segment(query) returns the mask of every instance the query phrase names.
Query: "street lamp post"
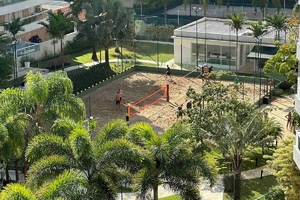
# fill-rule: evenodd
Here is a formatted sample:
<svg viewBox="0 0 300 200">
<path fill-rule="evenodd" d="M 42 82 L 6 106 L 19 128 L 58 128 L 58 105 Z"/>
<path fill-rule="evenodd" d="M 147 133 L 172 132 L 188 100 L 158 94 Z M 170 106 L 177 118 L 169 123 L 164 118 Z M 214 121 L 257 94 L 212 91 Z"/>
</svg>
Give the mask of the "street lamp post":
<svg viewBox="0 0 300 200">
<path fill-rule="evenodd" d="M 195 22 L 196 26 L 196 65 L 198 68 L 198 57 L 199 55 L 198 48 L 199 50 L 198 45 L 198 14 L 201 9 L 202 8 L 199 8 L 193 7 L 194 12 L 195 11 L 197 19 L 196 20 L 196 24 Z"/>
<path fill-rule="evenodd" d="M 261 55 L 260 52 L 260 48 L 262 39 L 260 36 L 258 39 L 258 60 L 259 74 L 260 78 L 259 83 L 260 81 L 259 92 L 259 107 L 261 104 L 261 100 L 260 102 L 261 94 L 261 90 L 262 78 L 261 80 L 262 76 L 261 78 L 262 74 L 262 69 L 261 69 L 262 67 L 260 63 L 261 58 L 260 60 Z"/>
</svg>

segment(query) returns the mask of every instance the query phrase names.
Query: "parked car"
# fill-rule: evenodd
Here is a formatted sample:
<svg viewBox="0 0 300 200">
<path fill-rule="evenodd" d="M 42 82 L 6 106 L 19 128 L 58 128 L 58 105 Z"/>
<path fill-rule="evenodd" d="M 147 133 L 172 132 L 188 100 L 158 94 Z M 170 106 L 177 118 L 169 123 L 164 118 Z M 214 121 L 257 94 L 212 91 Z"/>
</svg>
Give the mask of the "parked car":
<svg viewBox="0 0 300 200">
<path fill-rule="evenodd" d="M 41 37 L 40 39 L 38 35 L 33 35 L 35 36 L 31 36 L 31 38 L 29 40 L 30 42 L 35 43 L 41 43 L 42 42 Z"/>
</svg>

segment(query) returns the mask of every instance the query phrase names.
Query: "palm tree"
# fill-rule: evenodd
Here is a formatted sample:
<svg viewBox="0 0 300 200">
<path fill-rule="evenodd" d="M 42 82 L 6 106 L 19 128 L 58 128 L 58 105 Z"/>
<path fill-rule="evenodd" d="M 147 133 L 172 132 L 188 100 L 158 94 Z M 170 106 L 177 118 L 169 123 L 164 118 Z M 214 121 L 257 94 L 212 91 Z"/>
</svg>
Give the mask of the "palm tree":
<svg viewBox="0 0 300 200">
<path fill-rule="evenodd" d="M 86 199 L 101 199 L 106 200 L 115 199 L 117 189 L 120 185 L 122 180 L 127 177 L 132 173 L 142 164 L 148 160 L 146 152 L 138 146 L 123 138 L 128 130 L 127 122 L 121 120 L 117 120 L 107 123 L 96 136 L 95 140 L 92 140 L 87 130 L 80 123 L 72 126 L 72 123 L 67 123 L 62 121 L 52 129 L 52 134 L 41 134 L 33 138 L 29 145 L 26 157 L 32 164 L 26 184 L 34 191 L 40 190 L 40 186 L 44 184 L 63 173 L 69 170 L 78 170 L 83 173 L 88 185 L 85 189 Z M 66 134 L 62 134 L 61 130 L 70 131 Z M 146 161 L 141 162 L 142 159 Z"/>
<path fill-rule="evenodd" d="M 85 177 L 80 171 L 76 170 L 70 170 L 63 173 L 59 176 L 52 180 L 48 183 L 43 184 L 40 191 L 33 191 L 24 185 L 19 183 L 15 184 L 9 184 L 1 191 L 0 196 L 0 200 L 12 200 L 16 199 L 21 200 L 52 199 L 68 199 L 73 200 L 82 199 L 86 199 L 85 192 L 87 183 Z"/>
<path fill-rule="evenodd" d="M 192 2 L 193 4 L 194 0 L 183 0 L 184 9 L 186 9 L 186 8 L 189 3 L 190 7 L 189 10 L 190 14 L 189 14 L 191 17 L 192 7 Z"/>
<path fill-rule="evenodd" d="M 63 48 L 63 42 L 66 32 L 73 27 L 73 25 L 70 18 L 66 15 L 69 15 L 64 13 L 60 10 L 58 10 L 56 14 L 55 14 L 51 12 L 47 13 L 49 14 L 47 21 L 47 22 L 42 21 L 38 23 L 42 25 L 46 28 L 46 32 L 50 34 L 52 37 L 53 38 L 57 38 L 60 40 L 61 46 L 61 61 L 63 71 L 64 69 Z"/>
<path fill-rule="evenodd" d="M 252 5 L 255 7 L 255 11 L 256 10 L 258 6 L 261 10 L 262 14 L 262 18 L 264 19 L 266 14 L 268 10 L 268 6 L 269 0 L 252 0 Z"/>
<path fill-rule="evenodd" d="M 217 123 L 212 123 L 212 128 L 214 131 L 209 134 L 210 138 L 215 142 L 225 156 L 230 159 L 232 167 L 234 178 L 234 200 L 240 200 L 240 191 L 241 175 L 243 163 L 246 150 L 250 151 L 253 147 L 261 142 L 265 135 L 265 128 L 263 123 L 262 123 L 259 111 L 257 111 L 247 116 L 241 123 L 237 118 L 234 113 L 227 113 L 220 117 Z"/>
<path fill-rule="evenodd" d="M 281 2 L 280 0 L 272 0 L 273 5 L 275 6 L 277 10 L 277 14 L 279 14 L 282 7 Z"/>
<path fill-rule="evenodd" d="M 100 45 L 102 41 L 103 33 L 102 29 L 103 29 L 102 25 L 103 21 L 103 16 L 102 10 L 103 12 L 103 6 L 102 1 L 93 0 L 89 2 L 91 3 L 85 3 L 81 4 L 82 11 L 83 10 L 85 10 L 85 21 L 82 21 L 77 18 L 76 19 L 77 28 L 79 33 L 76 37 L 79 38 L 85 37 L 86 41 L 92 44 L 93 50 L 91 59 L 95 61 L 98 61 L 97 54 L 96 55 L 97 46 L 101 46 Z"/>
<path fill-rule="evenodd" d="M 205 161 L 202 156 L 204 152 L 198 151 L 201 147 L 196 148 L 197 144 L 193 138 L 193 133 L 188 125 L 181 123 L 177 124 L 160 136 L 156 134 L 150 125 L 145 123 L 138 123 L 131 126 L 127 137 L 136 144 L 140 146 L 149 152 L 151 156 L 150 159 L 144 167 L 140 169 L 134 177 L 134 189 L 138 194 L 139 198 L 144 199 L 150 195 L 150 191 L 153 190 L 153 199 L 158 200 L 158 189 L 159 185 L 163 186 L 179 193 L 183 199 L 192 200 L 200 199 L 199 190 L 197 189 L 200 179 L 200 175 L 202 175 L 209 180 L 211 185 L 213 185 L 215 181 L 214 176 L 214 171 Z"/>
<path fill-rule="evenodd" d="M 209 3 L 210 0 L 199 0 L 200 3 L 203 4 L 204 16 L 205 18 L 206 16 L 206 15 Z"/>
<path fill-rule="evenodd" d="M 253 22 L 250 23 L 250 27 L 247 28 L 252 31 L 253 36 L 256 40 L 258 44 L 257 48 L 258 56 L 258 65 L 260 73 L 260 84 L 259 93 L 261 97 L 261 71 L 262 66 L 260 66 L 260 54 L 259 56 L 260 51 L 260 47 L 261 39 L 262 35 L 266 33 L 267 31 L 265 24 L 264 26 L 261 20 L 260 19 L 257 23 L 253 23 Z M 259 107 L 260 105 L 260 100 L 259 102 Z M 254 86 L 255 88 L 255 83 Z"/>
<path fill-rule="evenodd" d="M 12 20 L 12 22 L 5 24 L 4 25 L 4 29 L 10 33 L 12 37 L 13 42 L 12 44 L 14 55 L 14 79 L 15 81 L 18 77 L 17 60 L 17 45 L 18 41 L 17 37 L 16 37 L 18 33 L 26 30 L 22 27 L 24 26 L 24 21 L 21 20 L 21 18 L 17 18 L 14 20 Z"/>
<path fill-rule="evenodd" d="M 238 64 L 239 63 L 237 54 L 238 50 L 238 31 L 242 29 L 245 22 L 244 16 L 246 15 L 243 13 L 240 14 L 234 13 L 230 14 L 227 14 L 227 16 L 230 20 L 229 24 L 231 27 L 231 28 L 235 30 L 236 34 L 236 73 L 239 67 Z"/>
<path fill-rule="evenodd" d="M 18 88 L 4 90 L 0 95 L 0 113 L 4 113 L 11 120 L 5 125 L 9 132 L 8 131 L 9 138 L 4 145 L 3 155 L 7 156 L 6 160 L 24 160 L 25 153 L 28 143 L 32 137 L 43 132 L 48 132 L 56 119 L 63 118 L 68 118 L 78 122 L 85 118 L 85 109 L 84 104 L 81 99 L 73 95 L 73 90 L 72 83 L 65 72 L 58 72 L 50 74 L 50 76 L 43 78 L 40 73 L 34 74 L 30 71 L 26 77 L 26 89 L 22 90 Z M 18 174 L 16 170 L 16 175 Z"/>
<path fill-rule="evenodd" d="M 277 14 L 269 15 L 267 16 L 267 20 L 268 24 L 276 30 L 276 38 L 274 39 L 279 40 L 280 40 L 280 32 L 281 30 L 286 28 L 286 26 L 287 16 L 283 13 L 279 14 Z"/>
<path fill-rule="evenodd" d="M 0 88 L 3 86 L 5 86 L 6 82 L 11 76 L 13 70 L 12 65 L 13 67 L 13 57 L 8 53 L 1 48 L 4 44 L 5 45 L 10 42 L 11 39 L 5 34 L 4 33 L 0 33 L 0 69 Z"/>
</svg>

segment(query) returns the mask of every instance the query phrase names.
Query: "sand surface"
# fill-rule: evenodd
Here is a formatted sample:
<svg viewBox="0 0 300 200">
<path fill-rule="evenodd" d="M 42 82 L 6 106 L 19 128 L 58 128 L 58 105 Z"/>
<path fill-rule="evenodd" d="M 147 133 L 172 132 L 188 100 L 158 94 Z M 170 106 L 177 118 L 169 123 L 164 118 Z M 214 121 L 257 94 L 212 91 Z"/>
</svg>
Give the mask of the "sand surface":
<svg viewBox="0 0 300 200">
<path fill-rule="evenodd" d="M 172 81 L 169 79 L 166 80 L 164 75 L 160 74 L 156 74 L 139 72 L 134 72 L 115 81 L 99 89 L 87 96 L 83 97 L 83 99 L 87 107 L 87 114 L 92 116 L 98 118 L 100 126 L 114 119 L 120 118 L 125 120 L 127 109 L 127 105 L 132 105 L 153 93 L 169 84 L 170 86 L 170 99 L 169 103 L 164 96 L 161 100 L 141 111 L 130 118 L 130 124 L 137 122 L 149 122 L 157 133 L 162 133 L 172 126 L 172 124 L 177 121 L 177 109 L 180 104 L 184 104 L 184 109 L 187 101 L 186 94 L 188 87 L 192 87 L 199 92 L 203 83 L 202 78 L 188 78 L 176 76 L 172 76 Z M 244 83 L 244 99 L 251 101 L 258 100 L 259 92 L 259 86 L 256 85 L 255 92 L 256 95 L 253 94 L 254 89 L 253 84 Z M 131 114 L 143 107 L 148 105 L 163 95 L 163 89 L 150 98 L 134 106 L 130 110 Z M 116 93 L 120 88 L 123 92 L 125 101 L 122 105 L 120 110 L 116 109 L 115 101 L 114 101 Z M 225 84 L 233 84 L 233 82 L 229 82 L 221 81 Z M 242 93 L 239 98 L 243 98 Z M 91 108 L 89 108 L 89 100 L 90 102 Z"/>
</svg>

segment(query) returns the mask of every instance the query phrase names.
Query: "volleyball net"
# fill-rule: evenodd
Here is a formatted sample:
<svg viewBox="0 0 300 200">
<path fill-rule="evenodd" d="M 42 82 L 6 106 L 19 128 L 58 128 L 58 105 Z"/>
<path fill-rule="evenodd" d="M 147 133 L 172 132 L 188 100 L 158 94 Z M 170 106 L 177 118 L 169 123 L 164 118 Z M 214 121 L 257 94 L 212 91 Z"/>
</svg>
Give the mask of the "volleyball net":
<svg viewBox="0 0 300 200">
<path fill-rule="evenodd" d="M 136 102 L 132 104 L 127 104 L 127 118 L 132 117 L 156 103 L 160 101 L 161 99 L 166 97 L 168 102 L 168 100 L 171 87 L 170 85 L 167 85 L 159 89 L 151 94 Z M 183 80 L 192 73 L 196 71 L 198 69 L 194 69 L 178 79 L 178 81 Z"/>
<path fill-rule="evenodd" d="M 132 104 L 129 104 L 127 108 L 127 113 L 129 117 L 132 117 L 149 107 L 161 100 L 162 98 L 167 97 L 167 86 L 164 86 L 151 94 L 140 100 Z"/>
</svg>

